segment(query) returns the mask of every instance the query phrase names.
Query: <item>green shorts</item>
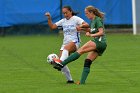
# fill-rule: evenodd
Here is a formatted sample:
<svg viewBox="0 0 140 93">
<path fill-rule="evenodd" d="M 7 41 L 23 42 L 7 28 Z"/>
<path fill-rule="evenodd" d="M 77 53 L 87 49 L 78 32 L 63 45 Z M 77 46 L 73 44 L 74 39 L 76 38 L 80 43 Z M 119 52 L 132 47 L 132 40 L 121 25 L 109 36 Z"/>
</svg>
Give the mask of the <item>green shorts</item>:
<svg viewBox="0 0 140 93">
<path fill-rule="evenodd" d="M 100 57 L 102 55 L 105 50 L 107 46 L 106 42 L 104 41 L 100 41 L 93 39 L 94 40 L 90 40 L 96 43 L 96 51 L 99 55 Z"/>
</svg>

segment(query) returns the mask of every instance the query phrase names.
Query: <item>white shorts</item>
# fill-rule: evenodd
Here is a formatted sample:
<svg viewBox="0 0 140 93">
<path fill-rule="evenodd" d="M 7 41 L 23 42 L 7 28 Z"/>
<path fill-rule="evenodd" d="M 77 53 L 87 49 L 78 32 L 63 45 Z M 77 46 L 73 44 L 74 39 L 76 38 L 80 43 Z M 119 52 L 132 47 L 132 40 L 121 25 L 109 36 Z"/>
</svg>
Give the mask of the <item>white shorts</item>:
<svg viewBox="0 0 140 93">
<path fill-rule="evenodd" d="M 80 48 L 80 42 L 74 42 L 76 46 L 77 49 Z M 62 44 L 61 48 L 60 49 L 60 50 L 64 50 L 64 48 L 66 44 Z"/>
</svg>

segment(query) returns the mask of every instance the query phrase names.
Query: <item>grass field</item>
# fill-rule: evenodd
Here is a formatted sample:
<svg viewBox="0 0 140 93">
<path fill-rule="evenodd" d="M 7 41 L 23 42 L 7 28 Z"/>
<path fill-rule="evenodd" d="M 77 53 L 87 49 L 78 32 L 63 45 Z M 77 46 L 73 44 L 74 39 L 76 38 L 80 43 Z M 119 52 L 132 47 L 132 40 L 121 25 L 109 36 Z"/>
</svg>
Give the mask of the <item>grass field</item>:
<svg viewBox="0 0 140 93">
<path fill-rule="evenodd" d="M 66 80 L 64 76 L 59 72 L 52 68 L 52 66 L 46 63 L 46 56 L 51 53 L 59 53 L 59 49 L 62 42 L 63 37 L 61 35 L 43 36 L 12 36 L 0 37 L 0 93 L 140 93 L 140 40 L 140 36 L 134 36 L 131 34 L 107 34 L 108 47 L 103 56 L 98 58 L 91 67 L 91 71 L 85 85 L 78 85 L 72 84 L 70 85 L 66 84 Z M 83 54 L 79 59 L 72 63 L 68 65 L 71 71 L 74 80 L 76 81 L 80 79 L 81 74 L 83 66 L 83 61 L 87 54 Z M 82 35 L 81 38 L 83 42 L 81 43 L 84 44 L 89 39 Z"/>
</svg>

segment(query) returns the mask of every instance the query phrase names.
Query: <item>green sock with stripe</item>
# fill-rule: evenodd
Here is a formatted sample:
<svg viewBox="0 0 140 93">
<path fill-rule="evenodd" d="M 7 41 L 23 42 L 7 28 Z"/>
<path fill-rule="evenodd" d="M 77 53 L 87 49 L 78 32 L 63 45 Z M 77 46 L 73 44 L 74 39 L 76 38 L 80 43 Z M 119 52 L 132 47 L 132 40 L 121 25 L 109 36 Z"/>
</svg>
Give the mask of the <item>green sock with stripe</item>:
<svg viewBox="0 0 140 93">
<path fill-rule="evenodd" d="M 80 84 L 85 84 L 85 82 L 87 78 L 90 71 L 90 68 L 88 67 L 84 67 L 83 70 L 80 82 Z"/>
<path fill-rule="evenodd" d="M 92 63 L 92 60 L 88 59 L 85 59 L 83 71 L 81 77 L 80 84 L 85 84 L 85 82 L 87 78 L 89 73 L 90 73 L 90 67 Z"/>
</svg>

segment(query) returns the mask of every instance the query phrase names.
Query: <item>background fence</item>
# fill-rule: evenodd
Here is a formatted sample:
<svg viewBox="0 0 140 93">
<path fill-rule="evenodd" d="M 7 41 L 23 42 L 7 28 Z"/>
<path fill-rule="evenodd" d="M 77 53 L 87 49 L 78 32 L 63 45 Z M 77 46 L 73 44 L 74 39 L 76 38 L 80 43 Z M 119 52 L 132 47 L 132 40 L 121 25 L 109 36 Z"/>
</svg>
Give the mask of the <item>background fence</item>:
<svg viewBox="0 0 140 93">
<path fill-rule="evenodd" d="M 26 0 L 22 1 L 18 0 L 0 0 L 0 27 L 1 33 L 8 32 L 14 32 L 15 31 L 9 31 L 9 29 L 12 30 L 14 28 L 14 30 L 17 26 L 19 31 L 19 28 L 28 27 L 29 29 L 29 30 L 34 26 L 38 27 L 45 30 L 44 27 L 45 25 L 47 28 L 47 19 L 44 15 L 47 11 L 51 13 L 53 22 L 55 22 L 61 19 L 63 16 L 61 12 L 62 7 L 65 5 L 70 5 L 74 11 L 77 11 L 81 13 L 77 16 L 79 16 L 89 23 L 89 20 L 85 17 L 84 10 L 86 6 L 91 5 L 92 5 L 98 8 L 103 12 L 106 14 L 105 17 L 105 23 L 107 28 L 117 27 L 131 28 L 132 26 L 132 4 L 131 0 L 86 0 L 88 1 L 82 0 L 50 0 Z M 26 31 L 28 30 L 27 28 Z M 8 31 L 4 31 L 7 30 L 8 30 Z"/>
</svg>

